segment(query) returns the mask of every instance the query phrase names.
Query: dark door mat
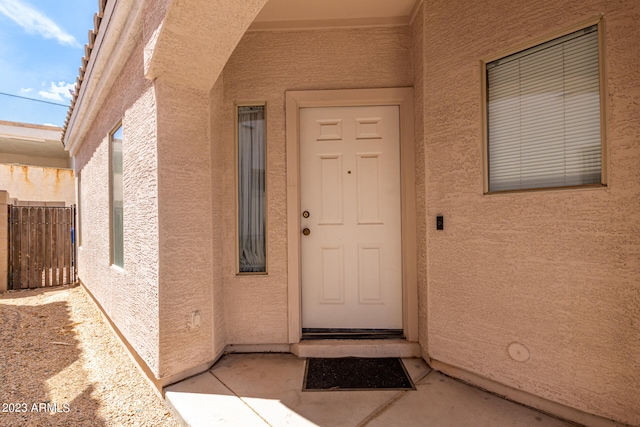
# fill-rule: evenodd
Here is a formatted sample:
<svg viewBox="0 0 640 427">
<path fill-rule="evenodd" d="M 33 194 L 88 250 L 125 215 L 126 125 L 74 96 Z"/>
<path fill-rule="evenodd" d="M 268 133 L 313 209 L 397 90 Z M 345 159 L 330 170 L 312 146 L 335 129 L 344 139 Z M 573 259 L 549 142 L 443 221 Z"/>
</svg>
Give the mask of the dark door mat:
<svg viewBox="0 0 640 427">
<path fill-rule="evenodd" d="M 307 358 L 303 388 L 304 391 L 366 390 L 411 390 L 415 388 L 400 358 L 351 358 Z"/>
</svg>

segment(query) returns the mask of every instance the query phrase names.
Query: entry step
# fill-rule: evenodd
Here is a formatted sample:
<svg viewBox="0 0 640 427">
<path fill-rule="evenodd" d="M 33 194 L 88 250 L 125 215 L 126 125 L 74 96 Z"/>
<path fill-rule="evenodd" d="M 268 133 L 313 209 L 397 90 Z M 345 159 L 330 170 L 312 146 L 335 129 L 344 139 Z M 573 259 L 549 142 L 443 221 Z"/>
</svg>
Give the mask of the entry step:
<svg viewBox="0 0 640 427">
<path fill-rule="evenodd" d="M 304 340 L 298 343 L 291 345 L 291 353 L 303 358 L 314 357 L 334 358 L 343 357 L 395 357 L 404 358 L 421 357 L 421 350 L 419 344 L 414 342 L 409 342 L 403 339 L 399 339 L 365 340 L 361 339 L 351 340 L 340 340 L 323 339 L 319 340 Z"/>
</svg>

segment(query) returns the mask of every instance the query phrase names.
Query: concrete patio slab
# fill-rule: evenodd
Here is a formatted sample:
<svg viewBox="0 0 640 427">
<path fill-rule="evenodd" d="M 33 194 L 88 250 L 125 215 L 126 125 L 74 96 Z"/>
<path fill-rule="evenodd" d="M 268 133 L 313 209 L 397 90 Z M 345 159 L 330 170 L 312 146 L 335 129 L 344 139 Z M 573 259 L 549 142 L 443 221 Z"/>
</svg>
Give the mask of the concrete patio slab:
<svg viewBox="0 0 640 427">
<path fill-rule="evenodd" d="M 371 413 L 397 395 L 399 391 L 346 391 L 338 392 L 316 391 L 302 391 L 305 361 L 293 355 L 281 354 L 245 354 L 232 357 L 225 357 L 210 371 L 239 396 L 272 426 L 322 425 L 343 426 L 356 426 Z"/>
<path fill-rule="evenodd" d="M 165 391 L 165 399 L 185 425 L 196 427 L 223 426 L 268 426 L 268 424 L 240 399 L 208 371 L 197 376 L 185 380 L 169 387 Z"/>
<path fill-rule="evenodd" d="M 413 382 L 416 383 L 432 371 L 432 370 L 426 363 L 423 359 L 419 358 L 406 358 L 402 360 L 406 370 Z"/>
<path fill-rule="evenodd" d="M 513 427 L 520 426 L 568 427 L 574 425 L 546 415 L 524 406 L 503 399 L 455 380 L 435 371 L 433 371 L 416 384 L 417 390 L 405 394 L 384 411 L 367 423 L 367 427 L 414 426 L 427 426 L 452 427 L 465 426 L 484 427 L 507 426 Z"/>
<path fill-rule="evenodd" d="M 251 426 L 429 426 L 515 426 L 566 427 L 573 425 L 467 385 L 430 369 L 422 359 L 402 359 L 408 372 L 416 384 L 417 390 L 403 391 L 302 391 L 305 363 L 305 359 L 289 354 L 230 354 L 225 356 L 209 371 L 166 388 L 166 399 L 183 423 L 190 426 L 234 425 Z"/>
</svg>

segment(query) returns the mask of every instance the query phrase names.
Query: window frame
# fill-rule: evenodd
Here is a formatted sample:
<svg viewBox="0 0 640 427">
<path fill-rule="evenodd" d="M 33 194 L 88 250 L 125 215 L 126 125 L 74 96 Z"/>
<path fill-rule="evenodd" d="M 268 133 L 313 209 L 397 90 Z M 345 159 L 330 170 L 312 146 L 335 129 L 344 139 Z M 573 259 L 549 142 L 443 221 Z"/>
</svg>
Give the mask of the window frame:
<svg viewBox="0 0 640 427">
<path fill-rule="evenodd" d="M 123 145 L 124 137 L 124 129 L 122 120 L 120 120 L 108 134 L 109 144 L 109 208 L 110 260 L 110 266 L 115 268 L 124 269 L 124 220 L 122 226 L 122 234 L 121 238 L 122 244 L 122 266 L 116 263 L 115 231 L 114 210 L 114 184 L 115 178 L 113 160 L 113 149 L 114 135 L 119 131 L 121 131 L 123 135 L 120 143 Z M 122 159 L 122 201 L 124 206 L 124 162 Z"/>
<path fill-rule="evenodd" d="M 605 28 L 604 15 L 597 17 L 532 40 L 528 42 L 496 53 L 481 60 L 480 65 L 481 96 L 482 150 L 483 174 L 483 195 L 497 194 L 562 190 L 571 189 L 583 189 L 606 188 L 608 181 L 608 158 L 606 138 L 606 101 L 608 97 L 606 87 L 605 34 Z M 489 149 L 487 64 L 535 47 L 542 44 L 595 25 L 597 26 L 598 40 L 599 83 L 600 105 L 600 137 L 601 159 L 601 174 L 600 183 L 571 186 L 544 187 L 523 189 L 514 189 L 495 191 L 489 191 Z"/>
<path fill-rule="evenodd" d="M 82 248 L 82 206 L 83 208 L 82 199 L 82 172 L 81 170 L 77 172 L 77 198 L 76 202 L 77 208 L 77 220 L 75 232 L 75 236 L 77 240 L 77 244 L 78 248 Z"/>
<path fill-rule="evenodd" d="M 234 166 L 234 196 L 235 210 L 234 214 L 235 234 L 235 272 L 236 276 L 269 276 L 269 217 L 268 213 L 269 201 L 268 158 L 269 154 L 268 143 L 268 135 L 267 122 L 268 124 L 267 102 L 263 100 L 257 100 L 255 101 L 238 101 L 234 103 Z M 240 170 L 238 126 L 239 124 L 239 107 L 259 107 L 263 107 L 264 121 L 264 183 L 265 187 L 264 204 L 265 238 L 265 271 L 261 272 L 244 272 L 240 271 L 240 232 L 239 221 L 240 217 L 239 194 L 239 174 Z"/>
</svg>

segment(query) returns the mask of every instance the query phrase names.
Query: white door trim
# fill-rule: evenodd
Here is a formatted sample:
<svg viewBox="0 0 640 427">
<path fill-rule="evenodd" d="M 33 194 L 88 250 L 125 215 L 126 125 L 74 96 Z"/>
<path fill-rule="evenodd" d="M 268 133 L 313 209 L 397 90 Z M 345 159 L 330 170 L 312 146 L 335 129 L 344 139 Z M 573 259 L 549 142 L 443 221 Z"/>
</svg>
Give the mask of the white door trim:
<svg viewBox="0 0 640 427">
<path fill-rule="evenodd" d="M 386 88 L 380 89 L 325 90 L 307 91 L 286 91 L 287 214 L 288 262 L 288 335 L 289 343 L 298 343 L 301 337 L 301 299 L 300 226 L 299 149 L 299 108 L 310 107 L 366 106 L 373 105 L 398 105 L 400 110 L 400 132 L 402 236 L 403 282 L 403 328 L 406 339 L 413 342 L 418 342 L 418 300 L 417 277 L 416 238 L 415 148 L 414 141 L 413 88 Z"/>
</svg>

